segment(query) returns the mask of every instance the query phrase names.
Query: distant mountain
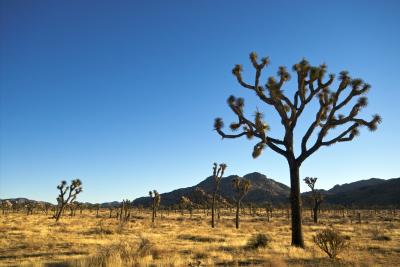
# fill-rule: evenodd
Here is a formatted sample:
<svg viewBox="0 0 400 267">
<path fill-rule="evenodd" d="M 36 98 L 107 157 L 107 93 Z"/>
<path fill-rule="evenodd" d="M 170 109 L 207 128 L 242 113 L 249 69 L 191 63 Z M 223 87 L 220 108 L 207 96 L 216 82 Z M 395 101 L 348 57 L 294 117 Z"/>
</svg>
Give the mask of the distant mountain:
<svg viewBox="0 0 400 267">
<path fill-rule="evenodd" d="M 39 202 L 41 201 L 30 200 L 26 198 L 20 197 L 19 198 L 5 199 L 3 200 L 11 200 L 9 201 L 13 200 L 11 201 L 22 204 L 25 203 L 32 201 L 35 202 Z"/>
<path fill-rule="evenodd" d="M 327 191 L 330 194 L 335 194 L 348 192 L 354 190 L 359 190 L 359 189 L 377 185 L 381 184 L 386 182 L 387 180 L 376 178 L 371 178 L 367 180 L 362 180 L 350 183 L 346 183 L 342 185 L 335 185 L 334 187 Z"/>
<path fill-rule="evenodd" d="M 327 203 L 345 205 L 349 206 L 352 205 L 364 207 L 393 205 L 398 206 L 400 205 L 400 178 L 395 178 L 387 180 L 372 178 L 368 180 L 363 180 L 348 184 L 345 184 L 341 186 L 336 186 L 326 192 L 326 199 Z"/>
<path fill-rule="evenodd" d="M 242 178 L 250 179 L 252 185 L 249 192 L 243 201 L 246 202 L 258 203 L 269 202 L 277 203 L 278 202 L 287 201 L 290 193 L 290 188 L 283 184 L 275 181 L 258 172 L 254 172 L 246 175 Z M 202 189 L 206 194 L 211 195 L 214 189 L 214 184 L 213 177 L 211 176 L 194 186 L 175 190 L 170 192 L 161 194 L 162 205 L 168 205 L 177 204 L 182 196 L 188 197 L 192 202 L 196 203 L 196 199 L 193 198 L 196 194 L 196 189 Z M 220 196 L 228 202 L 233 202 L 234 192 L 232 186 L 232 180 L 239 176 L 235 175 L 229 176 L 221 179 L 220 190 Z M 147 206 L 150 205 L 150 197 L 142 197 L 134 200 L 134 204 Z"/>
<path fill-rule="evenodd" d="M 325 197 L 325 205 L 365 206 L 378 205 L 376 206 L 400 205 L 400 178 L 395 178 L 387 180 L 375 178 L 371 178 L 341 185 L 336 185 L 332 188 L 328 190 L 319 190 Z M 244 178 L 249 179 L 252 184 L 251 190 L 243 201 L 257 204 L 261 204 L 267 202 L 276 203 L 289 203 L 290 188 L 283 184 L 275 181 L 258 172 L 254 172 L 244 176 Z M 209 177 L 194 186 L 175 190 L 167 193 L 161 194 L 162 204 L 166 206 L 179 203 L 180 198 L 183 196 L 188 197 L 193 203 L 198 203 L 199 200 L 194 199 L 196 189 L 201 188 L 210 197 L 214 188 L 214 184 L 213 177 Z M 222 178 L 219 192 L 223 199 L 229 202 L 232 202 L 234 194 L 232 187 L 232 180 L 238 175 L 233 175 Z M 134 200 L 134 204 L 138 204 L 146 206 L 150 205 L 150 200 L 147 196 Z M 305 197 L 310 196 L 310 192 L 306 192 L 301 195 Z"/>
<path fill-rule="evenodd" d="M 338 205 L 366 207 L 377 206 L 400 206 L 400 178 L 394 178 L 387 180 L 376 178 L 370 178 L 370 179 L 358 181 L 341 185 L 336 185 L 332 188 L 328 190 L 319 190 L 325 197 L 324 205 Z M 250 191 L 243 201 L 261 205 L 262 203 L 270 202 L 274 204 L 283 203 L 288 203 L 289 199 L 290 191 L 289 187 L 257 172 L 244 175 L 244 178 L 249 179 L 252 185 Z M 173 191 L 161 194 L 161 204 L 164 206 L 178 204 L 183 196 L 187 198 L 195 204 L 202 205 L 211 203 L 212 195 L 214 188 L 214 184 L 213 177 L 209 177 L 194 186 L 177 189 Z M 233 175 L 222 178 L 219 191 L 220 195 L 218 200 L 223 203 L 232 203 L 234 194 L 232 186 L 232 181 L 238 175 Z M 134 205 L 150 206 L 151 202 L 149 197 L 140 197 L 132 201 Z M 99 204 L 104 208 L 112 206 L 116 207 L 121 203 L 117 201 Z M 15 198 L 9 200 L 20 203 L 24 203 L 31 200 L 24 198 Z M 306 192 L 301 195 L 305 198 L 309 196 L 311 192 Z"/>
<path fill-rule="evenodd" d="M 4 199 L 0 199 L 0 201 L 4 200 L 8 200 L 14 203 L 17 203 L 23 205 L 27 204 L 29 202 L 37 203 L 41 203 L 43 204 L 47 203 L 51 204 L 49 202 L 33 200 L 27 199 L 29 198 L 20 197 L 18 198 L 12 198 Z"/>
<path fill-rule="evenodd" d="M 101 203 L 100 205 L 102 208 L 106 208 L 119 206 L 121 202 L 115 201 L 111 201 L 113 202 L 109 202 Z"/>
</svg>

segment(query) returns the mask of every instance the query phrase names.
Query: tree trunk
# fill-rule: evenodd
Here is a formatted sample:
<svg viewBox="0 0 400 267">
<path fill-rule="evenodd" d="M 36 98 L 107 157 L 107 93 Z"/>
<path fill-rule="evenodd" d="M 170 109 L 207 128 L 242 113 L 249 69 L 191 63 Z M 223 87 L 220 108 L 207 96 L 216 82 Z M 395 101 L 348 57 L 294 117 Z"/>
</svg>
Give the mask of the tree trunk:
<svg viewBox="0 0 400 267">
<path fill-rule="evenodd" d="M 289 160 L 290 173 L 291 189 L 291 193 L 290 197 L 291 203 L 291 214 L 292 236 L 292 245 L 298 247 L 304 248 L 304 243 L 302 229 L 301 203 L 300 187 L 299 174 L 299 167 L 298 163 L 294 160 Z"/>
<path fill-rule="evenodd" d="M 56 216 L 56 222 L 58 222 L 65 207 L 65 205 L 62 205 L 59 210 Z"/>
<path fill-rule="evenodd" d="M 215 192 L 213 195 L 212 201 L 212 205 L 211 224 L 212 228 L 216 227 L 215 226 Z"/>
<path fill-rule="evenodd" d="M 240 205 L 240 201 L 237 201 L 236 214 L 236 229 L 239 229 L 239 217 Z"/>
<path fill-rule="evenodd" d="M 315 205 L 314 209 L 313 210 L 313 220 L 316 225 L 318 222 L 318 205 Z"/>
</svg>

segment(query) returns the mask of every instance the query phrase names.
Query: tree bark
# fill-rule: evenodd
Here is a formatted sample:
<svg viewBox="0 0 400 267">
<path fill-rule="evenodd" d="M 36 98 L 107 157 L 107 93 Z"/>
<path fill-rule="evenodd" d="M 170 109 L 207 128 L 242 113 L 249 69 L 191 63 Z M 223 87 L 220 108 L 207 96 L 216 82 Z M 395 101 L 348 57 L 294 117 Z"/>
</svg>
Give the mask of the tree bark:
<svg viewBox="0 0 400 267">
<path fill-rule="evenodd" d="M 292 235 L 292 245 L 298 247 L 304 248 L 304 243 L 302 229 L 301 203 L 300 187 L 299 174 L 299 164 L 294 160 L 288 160 L 290 169 L 291 193 L 290 199 L 291 201 L 291 208 L 292 214 L 291 212 Z"/>
<path fill-rule="evenodd" d="M 236 214 L 236 229 L 239 229 L 239 217 L 240 205 L 240 201 L 237 201 Z"/>
<path fill-rule="evenodd" d="M 65 205 L 62 205 L 59 210 L 56 217 L 56 222 L 58 222 L 65 207 Z"/>
<path fill-rule="evenodd" d="M 318 205 L 315 205 L 314 209 L 313 210 L 313 220 L 316 225 L 318 222 Z"/>
<path fill-rule="evenodd" d="M 153 203 L 152 212 L 152 223 L 154 223 L 155 219 L 155 208 Z"/>
<path fill-rule="evenodd" d="M 212 211 L 211 218 L 212 216 L 211 223 L 212 228 L 216 227 L 215 226 L 215 193 L 213 194 L 212 203 Z"/>
</svg>

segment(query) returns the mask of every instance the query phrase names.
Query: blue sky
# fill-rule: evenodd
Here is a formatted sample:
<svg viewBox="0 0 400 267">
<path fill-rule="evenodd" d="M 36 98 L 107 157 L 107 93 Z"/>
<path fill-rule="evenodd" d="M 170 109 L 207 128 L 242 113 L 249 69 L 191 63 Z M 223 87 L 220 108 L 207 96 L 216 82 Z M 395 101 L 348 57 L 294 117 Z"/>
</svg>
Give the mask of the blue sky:
<svg viewBox="0 0 400 267">
<path fill-rule="evenodd" d="M 365 119 L 378 112 L 383 116 L 383 123 L 375 134 L 364 129 L 355 141 L 321 149 L 302 165 L 301 176 L 317 176 L 320 188 L 329 188 L 334 185 L 372 177 L 389 178 L 400 176 L 399 153 L 399 113 L 400 9 L 400 1 L 70 1 L 10 1 L 0 0 L 0 198 L 25 197 L 55 202 L 56 186 L 61 179 L 82 178 L 85 190 L 80 197 L 81 201 L 107 201 L 144 196 L 151 188 L 163 192 L 195 184 L 211 174 L 211 166 L 214 161 L 228 163 L 227 175 L 258 171 L 289 185 L 287 162 L 279 155 L 267 149 L 256 161 L 250 157 L 255 140 L 222 140 L 213 130 L 213 118 L 221 116 L 228 123 L 234 119 L 225 101 L 230 94 L 246 98 L 246 110 L 250 115 L 258 106 L 272 126 L 271 136 L 278 137 L 282 129 L 275 113 L 238 85 L 230 72 L 234 64 L 243 63 L 245 77 L 253 74 L 247 55 L 254 50 L 261 56 L 270 56 L 271 62 L 266 75 L 274 75 L 281 64 L 290 67 L 305 56 L 314 65 L 326 62 L 329 72 L 337 73 L 345 68 L 354 77 L 360 77 L 372 85 L 369 95 L 369 106 L 362 112 Z M 297 133 L 299 137 L 313 117 L 312 109 L 304 114 Z M 290 96 L 295 84 L 289 82 L 286 91 Z"/>
</svg>

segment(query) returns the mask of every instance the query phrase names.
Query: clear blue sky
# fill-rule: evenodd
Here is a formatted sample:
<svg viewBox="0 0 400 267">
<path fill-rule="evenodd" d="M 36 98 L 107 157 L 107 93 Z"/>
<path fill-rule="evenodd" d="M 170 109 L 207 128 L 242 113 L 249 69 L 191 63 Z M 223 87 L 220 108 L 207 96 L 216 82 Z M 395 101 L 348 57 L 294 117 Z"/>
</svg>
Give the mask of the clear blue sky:
<svg viewBox="0 0 400 267">
<path fill-rule="evenodd" d="M 85 190 L 79 198 L 83 201 L 107 201 L 144 196 L 151 188 L 164 192 L 177 188 L 194 185 L 211 174 L 211 165 L 214 161 L 228 163 L 227 174 L 245 174 L 256 171 L 289 185 L 287 164 L 281 156 L 267 149 L 256 161 L 250 155 L 255 140 L 222 140 L 213 130 L 213 119 L 220 115 L 228 123 L 234 119 L 225 101 L 230 94 L 245 97 L 249 115 L 256 107 L 266 111 L 266 118 L 272 126 L 271 136 L 279 137 L 281 126 L 275 114 L 237 84 L 231 73 L 234 64 L 243 62 L 246 75 L 252 71 L 247 56 L 252 50 L 272 59 L 268 74 L 275 74 L 279 65 L 290 67 L 305 56 L 312 64 L 327 63 L 330 73 L 348 69 L 353 77 L 361 77 L 372 85 L 368 107 L 362 112 L 365 119 L 378 112 L 383 116 L 383 123 L 375 134 L 363 129 L 358 140 L 322 149 L 302 164 L 301 176 L 319 176 L 319 188 L 329 188 L 334 185 L 372 177 L 389 178 L 400 176 L 399 144 L 400 54 L 400 1 L 83 1 L 10 1 L 0 0 L 0 198 L 19 197 L 54 201 L 57 195 L 56 186 L 61 179 L 82 178 Z M 299 126 L 299 136 L 314 115 L 310 111 Z M 289 86 L 285 92 L 293 92 L 293 86 Z"/>
</svg>

